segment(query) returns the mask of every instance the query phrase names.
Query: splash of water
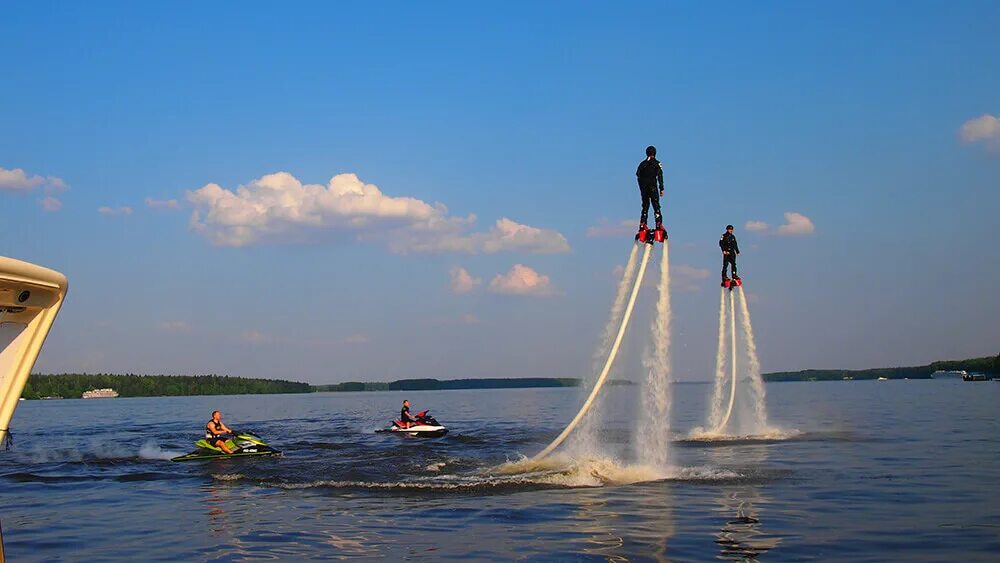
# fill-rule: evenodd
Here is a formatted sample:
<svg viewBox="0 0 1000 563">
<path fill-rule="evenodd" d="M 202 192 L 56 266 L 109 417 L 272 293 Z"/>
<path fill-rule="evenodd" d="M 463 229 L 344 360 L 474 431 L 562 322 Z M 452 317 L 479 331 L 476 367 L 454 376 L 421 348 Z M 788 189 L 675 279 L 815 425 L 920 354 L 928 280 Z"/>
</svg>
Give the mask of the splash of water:
<svg viewBox="0 0 1000 563">
<path fill-rule="evenodd" d="M 753 408 L 753 432 L 759 432 L 768 431 L 765 393 L 751 320 L 746 297 L 741 287 L 737 287 L 737 296 L 740 306 L 740 310 L 742 333 L 747 359 L 747 369 Z"/>
<path fill-rule="evenodd" d="M 671 370 L 670 359 L 671 335 L 670 331 L 671 319 L 669 253 L 668 242 L 664 242 L 661 264 L 656 313 L 652 325 L 653 351 L 642 362 L 647 371 L 647 377 L 642 398 L 642 414 L 636 441 L 638 458 L 642 464 L 649 465 L 660 472 L 668 466 L 669 424 L 671 401 L 669 383 Z"/>
<path fill-rule="evenodd" d="M 582 387 L 583 391 L 589 393 L 592 389 L 598 375 L 611 347 L 625 309 L 626 300 L 636 271 L 639 246 L 633 244 L 624 269 L 622 278 L 619 282 L 611 310 L 593 357 L 593 364 L 591 372 L 594 379 L 588 379 Z M 579 455 L 595 454 L 599 448 L 599 442 L 597 434 L 596 414 L 600 412 L 600 401 L 594 407 L 595 414 L 584 419 L 573 437 L 570 448 Z"/>
<path fill-rule="evenodd" d="M 182 451 L 172 451 L 164 450 L 153 441 L 148 441 L 142 445 L 139 451 L 139 457 L 143 459 L 162 460 L 168 460 L 186 453 Z"/>
</svg>

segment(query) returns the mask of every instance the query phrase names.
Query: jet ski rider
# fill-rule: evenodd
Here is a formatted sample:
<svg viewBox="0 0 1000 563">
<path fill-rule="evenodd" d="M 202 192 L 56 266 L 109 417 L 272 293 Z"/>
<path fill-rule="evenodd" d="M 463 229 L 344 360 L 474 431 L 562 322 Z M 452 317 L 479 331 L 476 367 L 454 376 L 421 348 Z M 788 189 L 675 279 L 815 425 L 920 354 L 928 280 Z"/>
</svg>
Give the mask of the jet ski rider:
<svg viewBox="0 0 1000 563">
<path fill-rule="evenodd" d="M 636 172 L 636 176 L 642 199 L 642 211 L 640 221 L 640 230 L 646 229 L 648 210 L 651 202 L 653 207 L 657 230 L 662 228 L 662 217 L 659 199 L 664 195 L 664 185 L 662 165 L 655 157 L 657 149 L 653 146 L 648 146 L 645 151 L 646 157 L 639 165 Z"/>
<path fill-rule="evenodd" d="M 418 420 L 410 414 L 410 405 L 408 400 L 404 400 L 402 404 L 400 415 L 400 421 L 403 425 L 404 428 L 408 428 L 418 422 Z"/>
<path fill-rule="evenodd" d="M 228 454 L 235 453 L 226 444 L 226 438 L 234 433 L 222 422 L 220 411 L 216 410 L 212 414 L 212 418 L 207 422 L 205 439 L 211 445 L 219 448 Z"/>
</svg>

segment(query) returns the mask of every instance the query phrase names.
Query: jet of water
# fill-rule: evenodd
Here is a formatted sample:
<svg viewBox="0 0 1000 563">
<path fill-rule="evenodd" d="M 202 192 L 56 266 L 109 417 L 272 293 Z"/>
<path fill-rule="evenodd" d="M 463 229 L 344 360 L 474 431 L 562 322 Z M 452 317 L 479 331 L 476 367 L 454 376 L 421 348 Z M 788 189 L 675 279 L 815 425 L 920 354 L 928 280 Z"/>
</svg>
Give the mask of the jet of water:
<svg viewBox="0 0 1000 563">
<path fill-rule="evenodd" d="M 639 461 L 661 472 L 667 468 L 670 421 L 670 374 L 671 316 L 669 250 L 668 242 L 664 242 L 659 281 L 657 288 L 658 296 L 651 332 L 653 348 L 652 354 L 644 358 L 643 364 L 647 371 L 647 378 L 642 399 L 642 411 L 636 443 Z"/>
<path fill-rule="evenodd" d="M 618 285 L 612 307 L 606 324 L 594 353 L 591 377 L 587 379 L 581 387 L 587 394 L 592 390 L 603 363 L 606 359 L 620 323 L 628 295 L 633 282 L 636 270 L 639 245 L 632 245 L 621 279 Z M 585 418 L 574 435 L 571 446 L 577 456 L 588 456 L 592 457 L 598 454 L 598 445 L 597 426 L 593 421 L 600 416 L 595 416 L 600 410 L 600 401 L 594 407 L 595 412 L 592 416 Z"/>
<path fill-rule="evenodd" d="M 590 394 L 578 413 L 565 429 L 544 449 L 534 456 L 534 460 L 542 459 L 553 451 L 561 444 L 580 422 L 592 405 L 605 381 L 617 355 L 622 340 L 626 331 L 646 270 L 652 245 L 643 245 L 646 246 L 632 290 L 617 334 L 604 367 Z"/>
</svg>

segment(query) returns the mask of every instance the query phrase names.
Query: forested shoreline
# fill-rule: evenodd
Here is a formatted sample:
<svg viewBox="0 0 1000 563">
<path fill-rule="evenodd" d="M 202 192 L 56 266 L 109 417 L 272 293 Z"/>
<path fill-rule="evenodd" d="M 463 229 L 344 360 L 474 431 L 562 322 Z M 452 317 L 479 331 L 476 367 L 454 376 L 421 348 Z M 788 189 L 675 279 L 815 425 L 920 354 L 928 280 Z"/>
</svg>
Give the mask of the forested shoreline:
<svg viewBox="0 0 1000 563">
<path fill-rule="evenodd" d="M 764 380 L 769 382 L 841 380 L 847 378 L 858 380 L 869 380 L 884 377 L 888 379 L 929 379 L 936 372 L 958 371 L 962 370 L 990 375 L 1000 375 L 1000 355 L 960 360 L 937 361 L 923 366 L 879 368 L 859 370 L 813 369 L 790 372 L 782 372 L 768 373 L 763 375 Z"/>
<path fill-rule="evenodd" d="M 30 376 L 21 396 L 27 399 L 56 398 L 80 398 L 85 391 L 104 388 L 112 388 L 122 397 L 257 394 L 294 393 L 310 393 L 310 384 L 290 381 L 213 375 L 148 375 L 126 374 L 38 374 Z"/>
<path fill-rule="evenodd" d="M 440 380 L 431 378 L 405 379 L 388 382 L 349 382 L 319 385 L 283 380 L 211 375 L 193 375 L 73 374 L 37 374 L 30 377 L 21 395 L 25 399 L 60 398 L 79 398 L 86 390 L 112 388 L 122 397 L 264 394 L 326 392 L 395 391 L 481 389 L 545 388 L 574 387 L 581 384 L 580 378 L 548 378 L 544 377 L 461 379 Z M 764 380 L 770 382 L 841 380 L 845 379 L 868 380 L 883 377 L 890 379 L 928 379 L 936 372 L 964 370 L 973 373 L 983 373 L 989 376 L 1000 376 L 1000 355 L 960 360 L 939 361 L 923 366 L 880 368 L 861 370 L 814 369 L 789 372 L 763 373 Z M 629 380 L 612 380 L 609 385 L 633 385 Z"/>
</svg>

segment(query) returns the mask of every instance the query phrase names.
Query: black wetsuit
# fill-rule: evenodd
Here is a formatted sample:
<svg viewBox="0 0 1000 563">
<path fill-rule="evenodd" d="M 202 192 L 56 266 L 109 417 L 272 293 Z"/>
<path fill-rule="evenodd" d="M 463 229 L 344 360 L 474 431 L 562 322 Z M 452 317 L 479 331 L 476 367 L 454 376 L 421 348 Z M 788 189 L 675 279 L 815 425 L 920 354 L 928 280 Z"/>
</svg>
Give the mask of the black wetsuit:
<svg viewBox="0 0 1000 563">
<path fill-rule="evenodd" d="M 648 211 L 651 202 L 653 207 L 655 221 L 658 226 L 663 222 L 659 200 L 659 191 L 664 190 L 663 172 L 661 163 L 654 157 L 648 157 L 639 164 L 636 172 L 637 180 L 642 199 L 642 210 L 640 222 L 643 226 L 647 223 Z"/>
<path fill-rule="evenodd" d="M 410 414 L 408 405 L 401 408 L 400 418 L 400 422 L 407 423 L 416 422 L 416 419 Z"/>
<path fill-rule="evenodd" d="M 723 253 L 722 276 L 723 280 L 727 279 L 727 265 L 731 265 L 732 274 L 734 278 L 738 277 L 737 272 L 736 257 L 739 253 L 739 249 L 737 240 L 735 236 L 727 231 L 720 238 L 719 245 Z"/>
</svg>

